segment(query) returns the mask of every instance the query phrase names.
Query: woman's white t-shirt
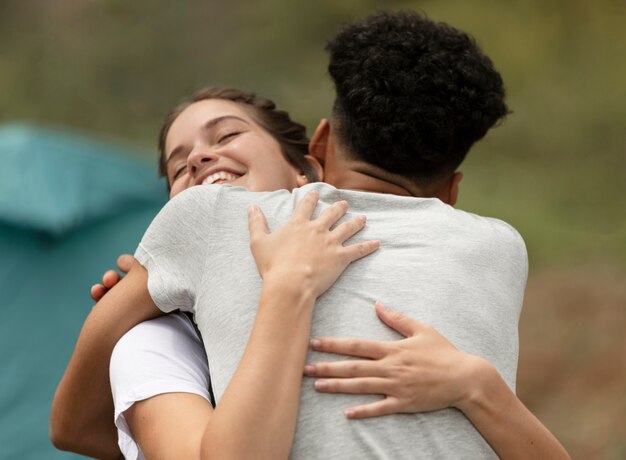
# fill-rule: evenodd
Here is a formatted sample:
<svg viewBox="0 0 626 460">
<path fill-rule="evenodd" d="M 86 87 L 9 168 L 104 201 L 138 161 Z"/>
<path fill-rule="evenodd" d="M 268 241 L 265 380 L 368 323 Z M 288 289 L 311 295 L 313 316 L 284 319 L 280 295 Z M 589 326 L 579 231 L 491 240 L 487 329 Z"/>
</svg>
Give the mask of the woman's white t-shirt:
<svg viewBox="0 0 626 460">
<path fill-rule="evenodd" d="M 140 323 L 124 335 L 117 344 L 113 352 L 110 365 L 110 378 L 115 410 L 115 423 L 118 430 L 119 447 L 126 459 L 141 460 L 145 458 L 134 439 L 123 413 L 135 403 L 160 394 L 176 392 L 191 393 L 200 395 L 210 402 L 211 398 L 209 393 L 210 381 L 208 364 L 203 345 L 190 320 L 184 313 L 173 313 L 168 315 Z"/>
</svg>

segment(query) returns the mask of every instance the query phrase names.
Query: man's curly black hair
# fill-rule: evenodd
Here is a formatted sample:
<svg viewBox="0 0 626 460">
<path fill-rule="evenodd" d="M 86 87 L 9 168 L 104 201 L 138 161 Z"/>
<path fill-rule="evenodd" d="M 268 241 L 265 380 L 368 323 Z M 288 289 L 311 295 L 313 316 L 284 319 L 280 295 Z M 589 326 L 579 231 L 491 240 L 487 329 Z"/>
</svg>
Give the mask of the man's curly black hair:
<svg viewBox="0 0 626 460">
<path fill-rule="evenodd" d="M 377 13 L 357 23 L 345 26 L 326 46 L 330 54 L 329 72 L 336 86 L 336 98 L 333 109 L 334 124 L 339 140 L 351 156 L 421 183 L 428 183 L 454 172 L 473 144 L 484 136 L 489 128 L 508 113 L 502 79 L 490 60 L 468 34 L 442 23 L 437 23 L 416 12 Z"/>
</svg>

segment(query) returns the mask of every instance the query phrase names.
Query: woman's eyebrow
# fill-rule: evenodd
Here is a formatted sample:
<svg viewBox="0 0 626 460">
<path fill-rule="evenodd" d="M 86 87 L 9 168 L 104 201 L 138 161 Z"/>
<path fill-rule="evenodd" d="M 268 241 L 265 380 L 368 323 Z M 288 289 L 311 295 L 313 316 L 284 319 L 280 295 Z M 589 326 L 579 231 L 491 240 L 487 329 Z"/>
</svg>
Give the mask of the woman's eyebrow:
<svg viewBox="0 0 626 460">
<path fill-rule="evenodd" d="M 224 115 L 226 116 L 221 116 L 210 120 L 205 123 L 203 127 L 205 129 L 210 129 L 222 122 L 230 119 L 234 119 L 248 124 L 250 123 L 246 120 L 238 116 L 232 115 Z"/>
</svg>

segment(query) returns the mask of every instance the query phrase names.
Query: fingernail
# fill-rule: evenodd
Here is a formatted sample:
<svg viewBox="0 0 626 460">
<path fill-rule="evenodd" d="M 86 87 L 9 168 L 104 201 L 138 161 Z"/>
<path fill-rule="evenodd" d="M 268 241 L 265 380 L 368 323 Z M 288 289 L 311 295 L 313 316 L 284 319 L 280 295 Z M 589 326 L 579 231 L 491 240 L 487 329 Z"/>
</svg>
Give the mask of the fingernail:
<svg viewBox="0 0 626 460">
<path fill-rule="evenodd" d="M 315 381 L 314 386 L 316 390 L 323 390 L 327 388 L 328 384 L 326 380 L 321 379 Z"/>
<path fill-rule="evenodd" d="M 348 409 L 344 411 L 344 415 L 348 418 L 353 418 L 355 414 L 353 410 L 349 409 Z"/>
<path fill-rule="evenodd" d="M 310 376 L 315 375 L 315 371 L 316 369 L 314 365 L 305 365 L 304 369 L 305 373 L 305 374 L 310 375 Z"/>
<path fill-rule="evenodd" d="M 319 349 L 321 346 L 321 342 L 319 339 L 315 339 L 315 338 L 311 340 L 310 343 L 311 348 L 315 349 Z"/>
<path fill-rule="evenodd" d="M 247 209 L 248 210 L 248 214 L 251 216 L 255 214 L 258 208 L 254 205 L 249 205 Z"/>
<path fill-rule="evenodd" d="M 378 299 L 374 304 L 385 311 L 390 311 L 392 310 L 380 301 Z"/>
</svg>

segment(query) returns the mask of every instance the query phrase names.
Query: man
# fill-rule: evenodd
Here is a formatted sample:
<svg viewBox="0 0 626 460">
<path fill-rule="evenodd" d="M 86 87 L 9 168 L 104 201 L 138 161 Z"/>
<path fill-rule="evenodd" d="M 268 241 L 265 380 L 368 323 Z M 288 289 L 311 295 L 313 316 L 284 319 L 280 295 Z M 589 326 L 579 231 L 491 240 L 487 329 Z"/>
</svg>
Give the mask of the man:
<svg viewBox="0 0 626 460">
<path fill-rule="evenodd" d="M 391 333 L 375 321 L 367 307 L 381 297 L 407 315 L 432 324 L 461 349 L 489 360 L 513 389 L 517 356 L 517 325 L 526 275 L 526 253 L 518 233 L 502 222 L 453 210 L 449 205 L 455 204 L 461 175 L 456 170 L 473 144 L 507 112 L 501 78 L 470 38 L 456 30 L 410 13 L 377 15 L 343 30 L 328 46 L 331 56 L 329 69 L 337 90 L 332 122 L 322 121 L 312 141 L 311 153 L 324 165 L 325 180 L 343 191 L 319 184 L 305 188 L 317 190 L 323 203 L 347 199 L 353 212 L 367 214 L 369 225 L 363 236 L 381 238 L 381 251 L 349 268 L 329 292 L 318 300 L 312 328 L 315 335 L 393 338 Z M 160 223 L 145 236 L 137 258 L 159 279 L 169 283 L 150 292 L 158 307 L 166 311 L 178 308 L 193 310 L 205 340 L 218 407 L 241 358 L 253 323 L 260 287 L 254 263 L 247 252 L 247 224 L 235 210 L 259 200 L 273 227 L 288 218 L 294 198 L 281 194 L 257 196 L 236 189 L 220 195 L 219 203 L 214 190 L 191 190 L 164 214 L 163 222 L 178 222 L 193 201 L 197 225 L 202 228 L 204 215 L 213 222 L 210 238 L 211 276 L 203 277 L 201 285 L 191 286 L 182 297 L 202 298 L 202 302 L 185 301 L 168 304 L 168 298 L 187 278 L 185 256 L 205 249 L 186 237 L 165 250 L 167 263 L 150 257 L 151 249 L 163 247 Z M 453 409 L 408 416 L 398 415 L 365 421 L 345 420 L 340 409 L 355 402 L 339 395 L 319 397 L 310 386 L 304 385 L 292 455 L 296 458 L 423 458 L 460 456 L 478 459 L 495 455 L 465 416 Z M 216 437 L 203 441 L 205 453 Z M 435 197 L 440 200 L 410 198 Z"/>
</svg>

